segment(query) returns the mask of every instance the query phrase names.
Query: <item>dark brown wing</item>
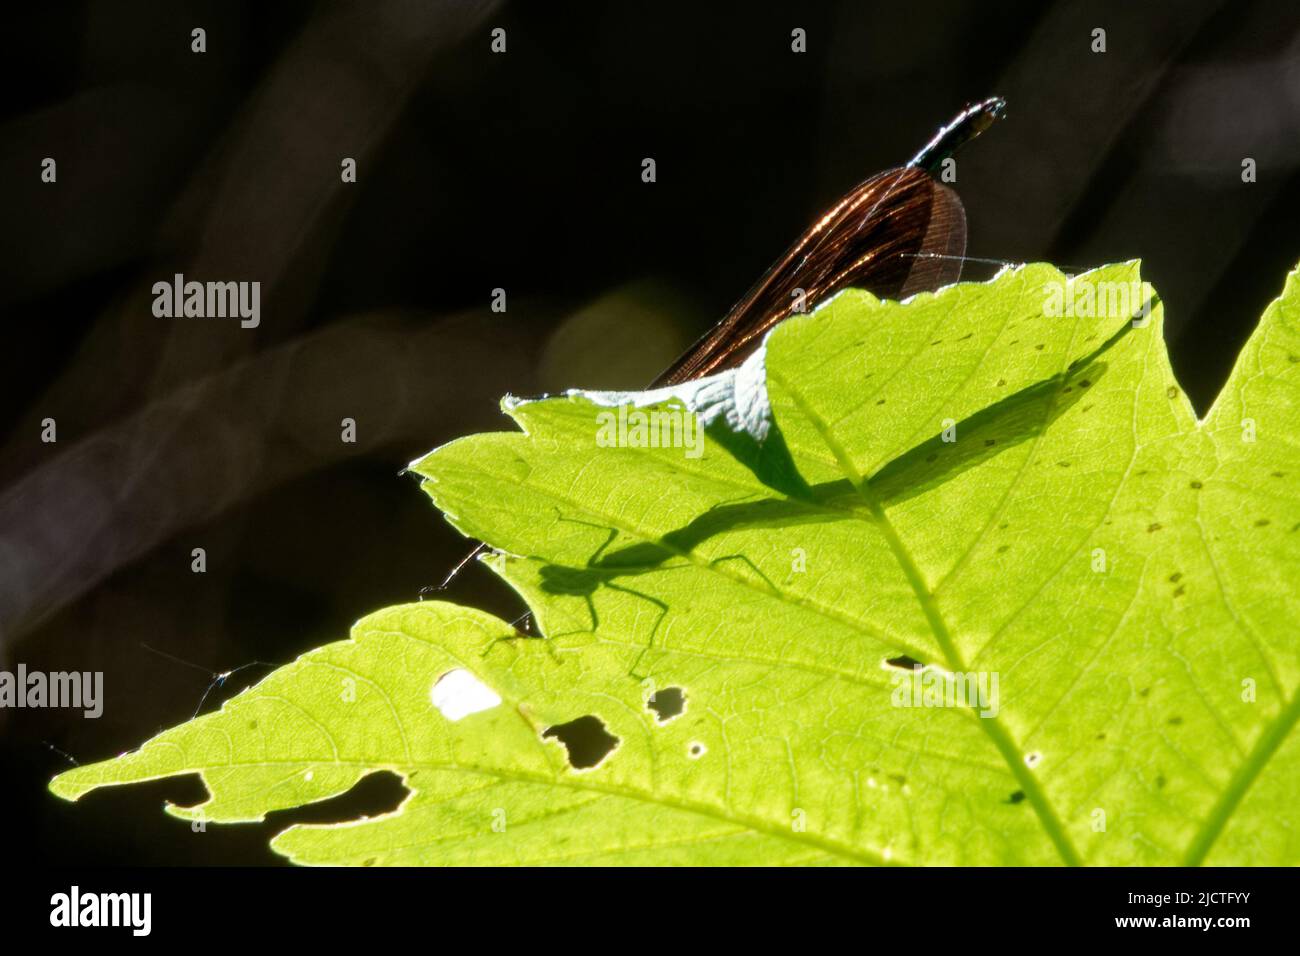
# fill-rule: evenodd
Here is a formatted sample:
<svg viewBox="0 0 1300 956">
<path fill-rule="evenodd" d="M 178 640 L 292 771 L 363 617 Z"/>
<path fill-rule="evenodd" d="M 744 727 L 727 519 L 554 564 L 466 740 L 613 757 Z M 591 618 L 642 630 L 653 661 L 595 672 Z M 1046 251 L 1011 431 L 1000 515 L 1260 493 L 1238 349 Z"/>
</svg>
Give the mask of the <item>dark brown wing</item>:
<svg viewBox="0 0 1300 956">
<path fill-rule="evenodd" d="M 795 290 L 803 291 L 807 310 L 844 287 L 864 288 L 881 298 L 900 298 L 957 281 L 966 239 L 965 213 L 956 194 L 919 168 L 908 166 L 880 173 L 857 186 L 806 231 L 712 330 L 697 342 L 652 383 L 652 387 L 677 384 L 737 366 L 757 349 L 766 333 L 796 309 Z"/>
</svg>

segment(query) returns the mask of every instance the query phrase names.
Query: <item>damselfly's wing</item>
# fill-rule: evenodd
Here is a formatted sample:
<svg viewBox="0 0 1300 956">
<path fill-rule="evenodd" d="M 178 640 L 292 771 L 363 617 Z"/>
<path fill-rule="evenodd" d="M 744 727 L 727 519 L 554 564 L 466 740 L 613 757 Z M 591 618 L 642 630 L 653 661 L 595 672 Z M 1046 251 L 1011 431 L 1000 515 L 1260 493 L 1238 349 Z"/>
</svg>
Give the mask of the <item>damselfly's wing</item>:
<svg viewBox="0 0 1300 956">
<path fill-rule="evenodd" d="M 958 279 L 966 240 L 965 212 L 956 194 L 920 168 L 909 166 L 880 173 L 857 186 L 806 231 L 712 330 L 696 343 L 652 383 L 652 387 L 682 383 L 739 365 L 759 347 L 766 333 L 802 305 L 808 310 L 844 287 L 861 287 L 882 298 L 902 298 L 920 291 L 931 291 Z"/>
</svg>

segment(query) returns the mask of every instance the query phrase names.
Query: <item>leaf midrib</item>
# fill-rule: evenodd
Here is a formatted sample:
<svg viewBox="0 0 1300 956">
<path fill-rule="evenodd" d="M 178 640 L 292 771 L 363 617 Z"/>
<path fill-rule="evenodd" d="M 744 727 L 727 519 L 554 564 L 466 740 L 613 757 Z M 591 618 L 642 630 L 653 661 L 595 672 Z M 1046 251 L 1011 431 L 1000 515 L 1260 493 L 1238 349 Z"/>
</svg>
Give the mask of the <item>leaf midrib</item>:
<svg viewBox="0 0 1300 956">
<path fill-rule="evenodd" d="M 795 387 L 775 370 L 768 368 L 767 375 L 782 386 L 834 455 L 844 475 L 858 491 L 877 522 L 922 608 L 936 641 L 944 652 L 949 668 L 955 672 L 964 672 L 966 668 L 948 627 L 917 565 L 862 474 L 826 424 Z M 981 717 L 977 724 L 988 736 L 1009 767 L 1033 808 L 1046 834 L 1065 863 L 1072 866 L 1081 865 L 1081 860 L 1045 793 L 1026 765 L 1022 753 L 996 717 Z"/>
</svg>

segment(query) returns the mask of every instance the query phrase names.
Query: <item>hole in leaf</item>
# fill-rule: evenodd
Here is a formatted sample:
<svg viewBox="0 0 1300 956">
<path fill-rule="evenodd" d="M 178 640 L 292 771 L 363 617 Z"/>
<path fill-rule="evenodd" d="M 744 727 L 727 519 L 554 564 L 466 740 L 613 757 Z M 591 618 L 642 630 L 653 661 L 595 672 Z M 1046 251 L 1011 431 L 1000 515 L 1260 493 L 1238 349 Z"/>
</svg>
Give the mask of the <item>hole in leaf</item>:
<svg viewBox="0 0 1300 956">
<path fill-rule="evenodd" d="M 1042 754 L 1039 752 L 1030 752 L 1025 755 L 1024 760 L 1027 767 L 1032 768 L 1038 765 L 1042 759 Z"/>
<path fill-rule="evenodd" d="M 692 742 L 688 748 L 688 755 L 693 759 L 697 759 L 707 752 L 707 748 L 701 742 Z"/>
<path fill-rule="evenodd" d="M 433 705 L 447 719 L 454 722 L 472 714 L 493 708 L 501 703 L 501 698 L 468 670 L 461 668 L 450 671 L 443 675 L 433 684 L 430 694 Z"/>
<path fill-rule="evenodd" d="M 593 715 L 586 715 L 566 723 L 552 726 L 543 731 L 543 738 L 556 738 L 565 746 L 570 766 L 579 770 L 595 767 L 618 745 L 619 739 L 608 732 L 603 722 Z"/>
<path fill-rule="evenodd" d="M 399 775 L 391 771 L 384 770 L 367 774 L 347 791 L 322 801 L 298 807 L 268 813 L 268 820 L 273 821 L 278 829 L 293 824 L 315 824 L 322 825 L 348 823 L 390 813 L 396 810 L 410 793 Z"/>
<path fill-rule="evenodd" d="M 924 665 L 922 663 L 907 655 L 902 655 L 885 660 L 884 666 L 906 670 L 912 670 L 923 669 Z"/>
<path fill-rule="evenodd" d="M 656 713 L 657 723 L 666 723 L 683 712 L 685 707 L 685 691 L 679 687 L 670 687 L 657 691 L 647 702 L 647 707 Z"/>
</svg>

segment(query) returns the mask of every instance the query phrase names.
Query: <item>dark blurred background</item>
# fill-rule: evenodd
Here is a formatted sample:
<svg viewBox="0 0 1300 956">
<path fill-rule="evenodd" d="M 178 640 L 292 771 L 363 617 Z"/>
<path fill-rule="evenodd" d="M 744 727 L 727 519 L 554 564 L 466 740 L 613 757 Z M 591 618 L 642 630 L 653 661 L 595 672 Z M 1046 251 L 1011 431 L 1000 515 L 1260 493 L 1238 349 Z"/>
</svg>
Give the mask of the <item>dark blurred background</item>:
<svg viewBox="0 0 1300 956">
<path fill-rule="evenodd" d="M 275 863 L 265 840 L 293 819 L 330 820 L 393 806 L 401 790 L 381 777 L 327 806 L 277 815 L 265 825 L 194 831 L 160 812 L 161 801 L 202 798 L 194 779 L 99 792 L 69 805 L 44 790 L 56 771 L 124 751 L 192 714 L 213 674 L 256 661 L 278 664 L 346 632 L 364 612 L 416 598 L 467 550 L 401 467 L 433 446 L 472 431 L 506 428 L 498 398 L 575 386 L 641 386 L 730 305 L 822 208 L 864 177 L 904 161 L 961 105 L 996 92 L 1009 99 L 1009 118 L 960 154 L 957 187 L 968 209 L 968 255 L 1084 266 L 1137 257 L 1163 297 L 1175 370 L 1203 412 L 1258 317 L 1300 255 L 1300 12 L 1293 0 L 1251 2 L 638 4 L 415 2 L 100 2 L 15 5 L 5 11 L 6 111 L 0 123 L 0 383 L 0 668 L 105 671 L 105 711 L 98 721 L 63 710 L 0 710 L 6 845 L 49 863 Z M 150 286 L 178 272 L 189 278 L 262 282 L 262 325 L 248 331 L 232 320 L 155 319 Z M 522 608 L 486 570 L 472 566 L 451 585 L 450 597 L 514 618 Z M 256 663 L 210 694 L 205 710 L 267 671 Z M 342 158 L 357 159 L 358 183 L 340 183 Z M 341 418 L 357 420 L 357 443 L 340 442 Z M 45 156 L 57 159 L 57 184 L 39 181 Z M 191 573 L 192 548 L 207 549 L 207 573 Z M 40 442 L 44 418 L 57 419 L 57 445 Z M 191 53 L 192 28 L 207 30 L 207 53 Z M 642 158 L 656 159 L 658 182 L 641 182 Z M 1243 158 L 1258 161 L 1258 182 L 1241 182 Z M 791 52 L 793 28 L 807 30 L 807 53 Z M 495 27 L 506 29 L 507 53 L 489 51 Z M 496 287 L 508 294 L 504 315 L 488 308 Z M 1095 27 L 1107 30 L 1105 54 L 1090 51 Z"/>
</svg>

